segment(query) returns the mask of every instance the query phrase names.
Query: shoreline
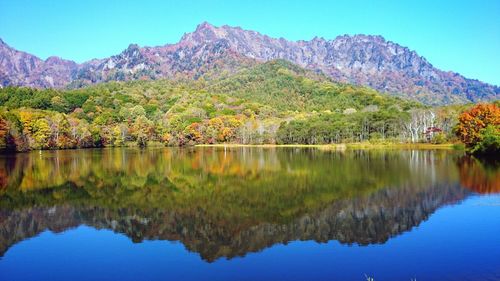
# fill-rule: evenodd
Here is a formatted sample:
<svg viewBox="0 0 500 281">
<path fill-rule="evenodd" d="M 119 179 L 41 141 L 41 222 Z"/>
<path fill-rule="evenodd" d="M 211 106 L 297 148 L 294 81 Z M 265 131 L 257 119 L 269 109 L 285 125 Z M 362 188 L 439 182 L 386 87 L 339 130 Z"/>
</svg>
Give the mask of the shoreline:
<svg viewBox="0 0 500 281">
<path fill-rule="evenodd" d="M 60 151 L 88 149 L 112 149 L 117 148 L 142 149 L 155 148 L 153 149 L 164 148 L 201 148 L 205 147 L 220 148 L 265 148 L 269 149 L 274 148 L 313 148 L 321 150 L 335 150 L 337 151 L 352 150 L 387 149 L 402 150 L 463 150 L 459 145 L 451 143 L 441 144 L 416 143 L 412 144 L 408 143 L 383 144 L 361 143 L 324 144 L 237 144 L 233 143 L 221 144 L 199 144 L 191 146 L 167 146 L 156 143 L 142 148 L 136 145 L 110 146 L 73 148 L 57 149 L 37 149 L 25 151 L 0 151 L 0 155 L 7 155 L 23 153 L 50 151 Z"/>
<path fill-rule="evenodd" d="M 410 144 L 406 143 L 394 144 L 383 144 L 361 143 L 347 143 L 343 144 L 319 144 L 315 145 L 311 144 L 198 144 L 193 147 L 218 147 L 233 148 L 244 147 L 267 148 L 312 148 L 323 149 L 338 150 L 361 149 L 404 149 L 431 150 L 436 149 L 445 150 L 450 150 L 455 149 L 455 144 L 451 143 L 441 144 L 434 144 L 420 143 Z"/>
</svg>

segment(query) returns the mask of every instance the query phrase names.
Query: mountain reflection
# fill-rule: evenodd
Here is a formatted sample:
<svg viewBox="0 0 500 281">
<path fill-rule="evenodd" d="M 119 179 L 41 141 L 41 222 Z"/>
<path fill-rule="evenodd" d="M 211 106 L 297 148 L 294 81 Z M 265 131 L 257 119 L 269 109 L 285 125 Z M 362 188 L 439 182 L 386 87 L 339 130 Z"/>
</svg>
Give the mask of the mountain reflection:
<svg viewBox="0 0 500 281">
<path fill-rule="evenodd" d="M 179 240 L 191 251 L 199 253 L 204 260 L 211 261 L 223 257 L 230 258 L 261 250 L 272 245 L 297 240 L 311 240 L 322 242 L 337 240 L 342 243 L 365 245 L 384 242 L 424 221 L 439 207 L 464 199 L 471 192 L 461 187 L 460 180 L 475 183 L 476 179 L 464 180 L 463 169 L 469 171 L 472 164 L 463 162 L 455 153 L 443 151 L 370 151 L 334 152 L 311 149 L 207 148 L 150 150 L 116 149 L 59 151 L 11 155 L 0 157 L 0 256 L 13 244 L 48 230 L 59 232 L 84 224 L 100 229 L 109 229 L 126 235 L 136 242 L 146 240 Z M 494 183 L 493 189 L 498 190 L 498 169 L 487 172 Z M 476 176 L 485 166 L 474 166 Z"/>
</svg>

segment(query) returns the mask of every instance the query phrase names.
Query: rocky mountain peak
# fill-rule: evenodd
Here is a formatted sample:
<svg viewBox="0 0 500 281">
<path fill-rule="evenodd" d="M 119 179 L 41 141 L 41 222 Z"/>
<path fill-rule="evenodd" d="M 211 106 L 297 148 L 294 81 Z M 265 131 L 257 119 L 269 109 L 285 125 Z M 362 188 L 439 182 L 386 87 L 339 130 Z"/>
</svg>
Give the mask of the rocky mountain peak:
<svg viewBox="0 0 500 281">
<path fill-rule="evenodd" d="M 326 42 L 325 38 L 316 36 L 314 37 L 313 38 L 312 40 L 311 38 L 311 42 Z M 308 41 L 304 41 L 302 42 L 306 42 Z"/>
<path fill-rule="evenodd" d="M 183 43 L 183 42 L 189 45 L 198 45 L 216 41 L 220 39 L 225 37 L 226 35 L 223 28 L 219 27 L 215 27 L 215 26 L 207 22 L 203 22 L 197 26 L 194 32 L 184 34 L 180 42 Z"/>
<path fill-rule="evenodd" d="M 140 45 L 134 44 L 130 44 L 121 54 L 122 56 L 127 57 L 139 57 L 141 54 L 141 50 L 139 46 Z"/>
<path fill-rule="evenodd" d="M 46 64 L 51 65 L 68 64 L 73 64 L 77 65 L 73 61 L 65 60 L 57 56 L 50 56 L 52 57 L 48 57 L 45 61 Z"/>
<path fill-rule="evenodd" d="M 379 35 L 373 35 L 361 34 L 349 35 L 345 34 L 347 35 L 340 36 L 335 39 L 339 39 L 342 38 L 342 39 L 355 41 L 362 42 L 372 42 L 381 43 L 383 44 L 388 42 L 383 36 Z"/>
<path fill-rule="evenodd" d="M 0 50 L 4 50 L 4 51 L 8 50 L 9 51 L 16 52 L 18 51 L 13 48 L 0 38 Z"/>
<path fill-rule="evenodd" d="M 206 21 L 203 22 L 197 25 L 196 30 L 195 28 L 195 33 L 198 32 L 203 32 L 209 30 L 214 30 L 216 28 L 215 26 L 211 24 Z"/>
<path fill-rule="evenodd" d="M 439 104 L 500 99 L 500 88 L 476 80 L 468 79 L 456 73 L 440 71 L 414 51 L 377 35 L 341 35 L 332 40 L 316 37 L 310 40 L 290 41 L 283 38 L 273 38 L 255 31 L 225 25 L 217 27 L 207 22 L 201 22 L 193 32 L 185 33 L 179 43 L 156 47 L 142 48 L 135 44 L 131 44 L 120 54 L 100 60 L 93 60 L 79 65 L 59 58 L 49 58 L 45 62 L 32 55 L 12 49 L 0 39 L 0 72 L 4 73 L 0 81 L 1 86 L 16 85 L 42 87 L 63 86 L 77 80 L 84 80 L 82 84 L 113 80 L 125 80 L 136 79 L 147 76 L 153 79 L 171 77 L 181 74 L 196 78 L 213 68 L 236 71 L 249 63 L 263 62 L 279 59 L 283 59 L 316 72 L 322 72 L 337 81 L 372 87 L 380 91 L 411 98 L 430 104 Z M 47 72 L 51 74 L 47 79 Z"/>
</svg>

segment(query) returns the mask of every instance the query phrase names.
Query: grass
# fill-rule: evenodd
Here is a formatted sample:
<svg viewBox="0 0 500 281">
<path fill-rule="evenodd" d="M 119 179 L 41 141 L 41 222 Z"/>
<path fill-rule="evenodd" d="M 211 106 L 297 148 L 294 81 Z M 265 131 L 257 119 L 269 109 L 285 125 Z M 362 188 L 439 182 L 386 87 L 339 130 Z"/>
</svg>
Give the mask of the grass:
<svg viewBox="0 0 500 281">
<path fill-rule="evenodd" d="M 227 148 L 234 147 L 262 147 L 266 148 L 267 147 L 271 148 L 278 147 L 287 147 L 310 148 L 329 147 L 333 147 L 340 146 L 340 144 L 315 145 L 309 144 L 243 144 L 223 143 L 221 144 L 199 144 L 194 146 L 199 147 L 229 147 Z"/>
<path fill-rule="evenodd" d="M 385 143 L 381 144 L 365 143 L 353 143 L 346 145 L 348 149 L 420 149 L 424 150 L 431 149 L 454 149 L 454 144 L 450 143 L 444 144 L 418 143 Z"/>
</svg>

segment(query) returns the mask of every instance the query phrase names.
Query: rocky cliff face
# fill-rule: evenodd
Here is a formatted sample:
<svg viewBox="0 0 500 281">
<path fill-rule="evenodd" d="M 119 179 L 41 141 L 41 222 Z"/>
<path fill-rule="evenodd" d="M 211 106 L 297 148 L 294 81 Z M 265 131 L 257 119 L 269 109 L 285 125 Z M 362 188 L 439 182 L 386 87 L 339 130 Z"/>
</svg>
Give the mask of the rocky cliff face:
<svg viewBox="0 0 500 281">
<path fill-rule="evenodd" d="M 382 36 L 359 35 L 350 36 L 346 35 L 330 40 L 316 37 L 309 41 L 289 41 L 282 38 L 272 38 L 254 31 L 244 30 L 238 27 L 223 26 L 217 27 L 205 22 L 199 25 L 194 32 L 185 34 L 178 43 L 155 47 L 142 47 L 131 45 L 119 55 L 78 64 L 57 58 L 50 58 L 44 61 L 34 56 L 12 49 L 2 41 L 0 45 L 0 85 L 18 85 L 40 87 L 62 87 L 71 83 L 75 86 L 112 80 L 151 79 L 176 77 L 180 75 L 185 77 L 196 78 L 209 72 L 235 71 L 250 64 L 277 59 L 285 59 L 308 69 L 324 73 L 337 81 L 368 86 L 384 92 L 413 98 L 431 104 L 437 104 L 498 99 L 500 95 L 500 88 L 476 80 L 468 79 L 456 73 L 442 71 L 434 67 L 424 58 L 407 48 L 386 40 Z"/>
<path fill-rule="evenodd" d="M 54 87 L 65 87 L 73 78 L 78 66 L 75 62 L 62 59 L 58 57 L 49 57 L 44 61 L 33 55 L 13 49 L 0 39 L 0 85 L 3 86 L 11 85 L 30 86 L 47 88 Z"/>
<path fill-rule="evenodd" d="M 500 95 L 500 88 L 475 80 L 465 78 L 457 73 L 445 72 L 435 68 L 427 60 L 408 48 L 386 40 L 382 36 L 359 35 L 350 36 L 346 35 L 330 40 L 316 37 L 309 41 L 288 41 L 282 38 L 277 39 L 266 36 L 253 31 L 247 31 L 240 28 L 227 26 L 215 27 L 207 23 L 200 24 L 196 31 L 185 35 L 181 40 L 197 44 L 204 42 L 215 42 L 219 40 L 226 40 L 231 49 L 244 56 L 262 61 L 277 59 L 285 59 L 308 69 L 320 71 L 338 81 L 368 86 L 380 91 L 412 97 L 428 103 L 446 103 L 497 99 Z"/>
</svg>

